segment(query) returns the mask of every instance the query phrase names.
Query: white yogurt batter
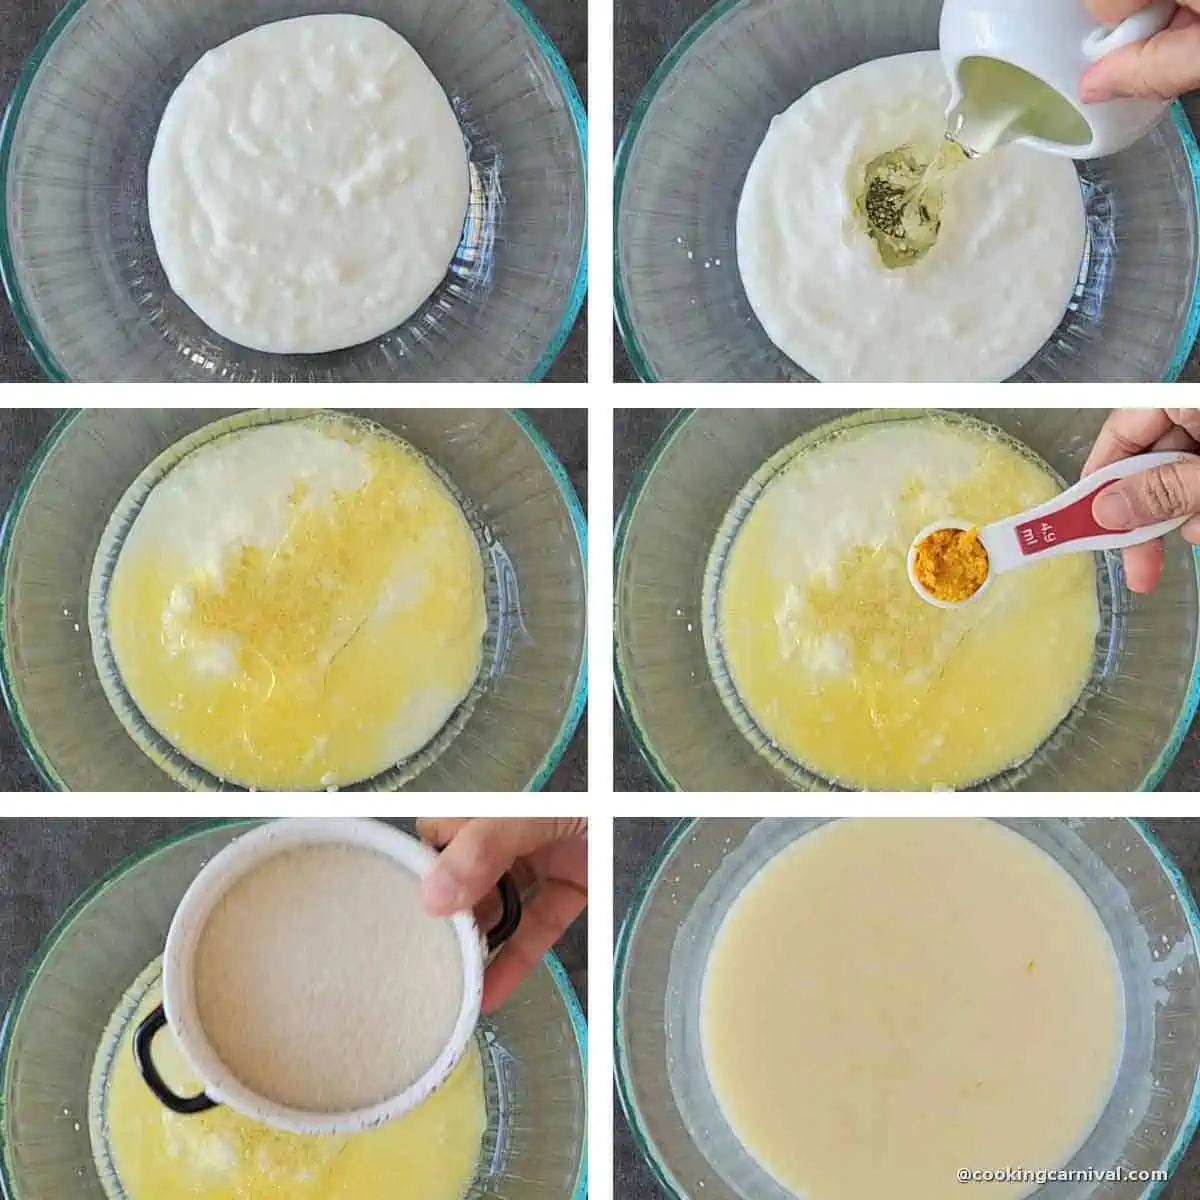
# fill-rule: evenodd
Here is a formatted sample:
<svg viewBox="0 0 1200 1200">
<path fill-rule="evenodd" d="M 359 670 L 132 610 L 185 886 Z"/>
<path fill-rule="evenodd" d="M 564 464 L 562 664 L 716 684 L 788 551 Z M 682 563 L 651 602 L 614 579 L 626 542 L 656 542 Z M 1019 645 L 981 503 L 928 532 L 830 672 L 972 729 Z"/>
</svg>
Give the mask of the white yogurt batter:
<svg viewBox="0 0 1200 1200">
<path fill-rule="evenodd" d="M 1085 215 L 1075 168 L 1068 160 L 1009 145 L 963 167 L 950 175 L 939 240 L 925 258 L 903 269 L 885 269 L 872 241 L 857 221 L 847 180 L 852 168 L 907 143 L 937 145 L 944 134 L 944 113 L 951 94 L 937 53 L 925 52 L 872 61 L 820 84 L 774 120 L 748 171 L 737 214 L 738 265 L 748 299 L 771 341 L 798 364 L 821 381 L 1000 381 L 1016 373 L 1039 351 L 1060 323 L 1076 284 L 1085 240 Z"/>
<path fill-rule="evenodd" d="M 747 1151 L 794 1196 L 810 1200 L 1013 1200 L 1032 1191 L 1030 1184 L 1002 1181 L 963 1186 L 959 1170 L 1054 1170 L 1069 1162 L 1105 1109 L 1120 1063 L 1125 1025 L 1122 980 L 1114 946 L 1087 894 L 1056 860 L 1019 834 L 990 820 L 867 820 L 836 821 L 802 837 L 769 862 L 736 899 L 718 932 L 704 975 L 701 1023 L 705 1066 L 722 1111 Z M 1073 1166 L 1096 1169 L 1102 1162 L 1085 1160 Z"/>
<path fill-rule="evenodd" d="M 166 108 L 148 168 L 149 221 L 162 266 L 174 291 L 213 331 L 244 346 L 271 353 L 319 353 L 361 344 L 389 331 L 413 314 L 441 282 L 458 244 L 469 197 L 468 159 L 462 133 L 441 85 L 408 42 L 380 21 L 344 13 L 299 18 L 261 26 L 209 52 L 188 72 Z"/>
</svg>

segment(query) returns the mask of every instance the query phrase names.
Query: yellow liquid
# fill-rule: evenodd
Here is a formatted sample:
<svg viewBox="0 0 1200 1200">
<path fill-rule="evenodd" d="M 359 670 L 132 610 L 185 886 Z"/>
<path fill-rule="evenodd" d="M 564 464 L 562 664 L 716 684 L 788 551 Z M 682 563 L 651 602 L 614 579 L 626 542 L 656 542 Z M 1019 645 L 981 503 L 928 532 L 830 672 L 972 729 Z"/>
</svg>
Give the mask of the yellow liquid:
<svg viewBox="0 0 1200 1200">
<path fill-rule="evenodd" d="M 454 497 L 427 463 L 401 441 L 360 422 L 323 417 L 229 434 L 194 451 L 155 488 L 130 532 L 114 573 L 108 607 L 111 646 L 125 685 L 147 720 L 188 758 L 222 778 L 254 788 L 318 788 L 354 783 L 386 769 L 426 745 L 470 691 L 479 673 L 486 618 L 482 561 L 474 535 Z"/>
<path fill-rule="evenodd" d="M 171 1113 L 154 1098 L 136 1068 L 131 1047 L 132 1032 L 162 995 L 156 983 L 144 999 L 119 1046 L 105 1095 L 98 1095 L 98 1078 L 93 1084 L 93 1136 L 102 1128 L 126 1200 L 461 1200 L 475 1176 L 486 1119 L 481 1059 L 475 1043 L 448 1081 L 423 1104 L 399 1120 L 365 1133 L 341 1137 L 306 1137 L 275 1131 L 222 1107 L 191 1117 Z M 155 1056 L 168 1082 L 188 1095 L 199 1089 L 166 1032 L 155 1040 Z"/>
<path fill-rule="evenodd" d="M 919 261 L 933 249 L 940 233 L 947 186 L 954 171 L 968 160 L 958 143 L 944 140 L 935 151 L 904 146 L 872 158 L 860 172 L 855 172 L 854 194 L 855 210 L 861 225 L 874 242 L 883 265 L 892 270 L 910 266 Z"/>
<path fill-rule="evenodd" d="M 957 1170 L 1057 1169 L 1069 1161 L 1101 1114 L 1116 1076 L 1124 1030 L 1121 976 L 1111 941 L 1087 895 L 1052 858 L 1014 832 L 990 821 L 873 819 L 835 822 L 804 836 L 773 858 L 739 895 L 719 930 L 705 970 L 701 1017 L 704 1058 L 718 1100 L 743 1146 L 791 1192 L 808 1200 L 951 1200 L 971 1196 L 1008 1200 L 1033 1190 L 1032 1183 L 959 1183 Z"/>
<path fill-rule="evenodd" d="M 1086 146 L 1093 139 L 1088 123 L 1069 101 L 1035 76 L 1011 64 L 987 57 L 973 56 L 963 60 L 958 70 L 962 99 L 949 116 L 948 134 L 974 155 L 988 153 L 1005 143 L 1024 137 L 1034 137 L 1071 146 Z"/>
<path fill-rule="evenodd" d="M 1070 711 L 1090 677 L 1099 619 L 1095 567 L 1091 555 L 1067 556 L 998 576 L 984 595 L 955 611 L 938 610 L 918 598 L 906 575 L 906 556 L 914 535 L 937 520 L 956 518 L 981 526 L 1050 499 L 1060 489 L 1041 464 L 980 426 L 935 417 L 877 423 L 840 434 L 801 453 L 770 482 L 749 513 L 730 550 L 716 601 L 718 633 L 736 693 L 767 737 L 800 764 L 829 780 L 850 786 L 891 790 L 968 786 L 1027 759 Z"/>
<path fill-rule="evenodd" d="M 953 175 L 972 159 L 1023 137 L 1036 137 L 1071 146 L 1086 146 L 1091 140 L 1091 129 L 1080 113 L 1053 89 L 1028 72 L 999 60 L 976 56 L 965 58 L 958 69 L 962 97 L 948 117 L 946 137 L 939 146 L 904 145 L 875 156 L 852 170 L 849 183 L 854 210 L 861 227 L 874 242 L 883 265 L 890 270 L 909 267 L 922 259 L 936 246 Z"/>
</svg>

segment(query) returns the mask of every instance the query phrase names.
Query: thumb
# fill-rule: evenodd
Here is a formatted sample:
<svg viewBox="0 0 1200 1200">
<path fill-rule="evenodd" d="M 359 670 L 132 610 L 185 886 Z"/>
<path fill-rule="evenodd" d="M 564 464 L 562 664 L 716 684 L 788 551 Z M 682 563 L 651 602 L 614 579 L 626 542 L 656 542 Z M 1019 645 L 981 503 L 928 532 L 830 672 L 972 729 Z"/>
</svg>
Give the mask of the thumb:
<svg viewBox="0 0 1200 1200">
<path fill-rule="evenodd" d="M 1152 525 L 1175 518 L 1200 513 L 1200 463 L 1174 463 L 1132 476 L 1111 485 L 1096 497 L 1093 503 L 1093 515 L 1098 524 L 1111 531 L 1127 531 Z"/>
<path fill-rule="evenodd" d="M 465 822 L 453 836 L 422 884 L 422 900 L 431 915 L 442 916 L 470 909 L 485 897 L 517 859 L 563 838 L 583 834 L 587 822 L 580 819 L 476 819 Z"/>
</svg>

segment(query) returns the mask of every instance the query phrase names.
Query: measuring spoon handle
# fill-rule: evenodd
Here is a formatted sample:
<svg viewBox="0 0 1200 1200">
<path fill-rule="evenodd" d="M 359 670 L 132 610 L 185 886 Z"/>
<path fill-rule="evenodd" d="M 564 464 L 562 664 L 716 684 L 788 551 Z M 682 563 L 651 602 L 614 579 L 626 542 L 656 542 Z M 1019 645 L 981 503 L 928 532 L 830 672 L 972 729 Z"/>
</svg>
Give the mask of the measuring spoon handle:
<svg viewBox="0 0 1200 1200">
<path fill-rule="evenodd" d="M 1118 550 L 1156 539 L 1178 528 L 1188 519 L 1188 514 L 1131 531 L 1106 530 L 1095 521 L 1092 509 L 1096 497 L 1117 481 L 1171 464 L 1186 462 L 1200 462 L 1200 455 L 1183 452 L 1156 452 L 1139 455 L 1120 461 L 1091 474 L 1047 503 L 981 529 L 980 537 L 989 555 L 992 571 L 1007 571 L 1036 559 L 1048 558 L 1067 553 Z"/>
</svg>

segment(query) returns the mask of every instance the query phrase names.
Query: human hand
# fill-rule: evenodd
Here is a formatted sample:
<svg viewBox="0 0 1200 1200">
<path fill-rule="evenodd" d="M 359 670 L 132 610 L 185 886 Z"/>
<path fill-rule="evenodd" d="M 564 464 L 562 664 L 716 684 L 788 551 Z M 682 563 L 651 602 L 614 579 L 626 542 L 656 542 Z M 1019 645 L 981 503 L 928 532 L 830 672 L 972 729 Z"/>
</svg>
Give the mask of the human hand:
<svg viewBox="0 0 1200 1200">
<path fill-rule="evenodd" d="M 1179 8 L 1167 29 L 1149 39 L 1117 50 L 1101 59 L 1086 71 L 1081 82 L 1081 97 L 1085 102 L 1095 103 L 1119 97 L 1135 97 L 1164 100 L 1171 100 L 1200 86 L 1200 0 L 1181 0 Z M 1107 25 L 1116 25 L 1145 8 L 1151 0 L 1086 0 L 1088 9 L 1097 20 Z"/>
<path fill-rule="evenodd" d="M 1180 529 L 1183 538 L 1195 546 L 1200 544 L 1200 462 L 1167 465 L 1112 484 L 1093 501 L 1093 514 L 1098 524 L 1109 530 L 1122 531 L 1143 527 L 1184 515 L 1191 516 Z M 1106 420 L 1082 472 L 1085 476 L 1110 464 L 1146 452 L 1179 450 L 1200 453 L 1200 409 L 1128 409 L 1114 410 Z M 1128 548 L 1123 553 L 1128 586 L 1133 592 L 1146 593 L 1156 588 L 1163 568 L 1164 546 L 1161 538 L 1151 542 Z"/>
<path fill-rule="evenodd" d="M 473 908 L 485 924 L 495 913 L 491 894 L 501 876 L 518 864 L 533 874 L 539 884 L 535 897 L 525 906 L 519 926 L 486 971 L 483 999 L 484 1012 L 499 1007 L 587 906 L 587 819 L 424 819 L 418 820 L 417 829 L 423 840 L 443 850 L 436 865 L 423 882 L 422 899 L 429 913 L 442 917 Z"/>
</svg>

